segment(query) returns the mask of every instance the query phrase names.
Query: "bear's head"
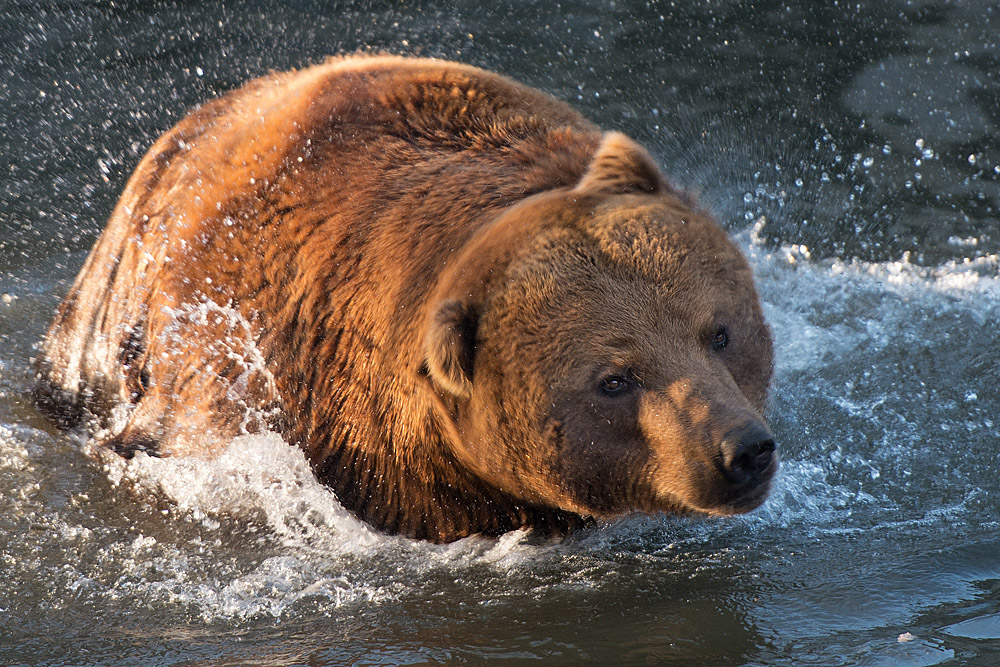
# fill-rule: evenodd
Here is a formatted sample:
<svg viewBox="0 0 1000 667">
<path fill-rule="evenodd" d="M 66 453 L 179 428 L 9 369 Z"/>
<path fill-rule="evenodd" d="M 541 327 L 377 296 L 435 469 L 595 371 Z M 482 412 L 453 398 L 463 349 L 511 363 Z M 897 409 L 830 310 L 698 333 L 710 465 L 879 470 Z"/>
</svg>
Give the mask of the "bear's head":
<svg viewBox="0 0 1000 667">
<path fill-rule="evenodd" d="M 666 183 L 646 151 L 623 135 L 608 132 L 578 186 L 536 195 L 521 202 L 476 236 L 439 283 L 427 318 L 425 338 L 426 370 L 449 421 L 456 457 L 481 477 L 519 499 L 591 516 L 614 516 L 632 511 L 731 514 L 748 511 L 763 503 L 778 464 L 773 439 L 762 415 L 772 370 L 772 344 L 746 260 L 721 228 Z"/>
</svg>

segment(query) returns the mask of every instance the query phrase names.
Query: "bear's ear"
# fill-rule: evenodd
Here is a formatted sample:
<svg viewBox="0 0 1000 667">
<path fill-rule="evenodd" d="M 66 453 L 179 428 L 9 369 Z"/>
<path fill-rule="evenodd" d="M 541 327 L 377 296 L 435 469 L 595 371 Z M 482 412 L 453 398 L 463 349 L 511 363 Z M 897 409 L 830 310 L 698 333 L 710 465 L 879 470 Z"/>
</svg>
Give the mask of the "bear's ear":
<svg viewBox="0 0 1000 667">
<path fill-rule="evenodd" d="M 576 191 L 601 192 L 612 194 L 621 194 L 642 192 L 653 193 L 665 190 L 667 186 L 665 179 L 646 150 L 627 136 L 619 132 L 606 132 L 586 172 L 576 187 Z"/>
<path fill-rule="evenodd" d="M 444 390 L 457 397 L 465 397 L 471 392 L 475 351 L 475 340 L 478 323 L 478 315 L 475 310 L 459 300 L 448 300 L 438 305 L 425 336 L 425 350 L 427 370 L 434 383 Z"/>
</svg>

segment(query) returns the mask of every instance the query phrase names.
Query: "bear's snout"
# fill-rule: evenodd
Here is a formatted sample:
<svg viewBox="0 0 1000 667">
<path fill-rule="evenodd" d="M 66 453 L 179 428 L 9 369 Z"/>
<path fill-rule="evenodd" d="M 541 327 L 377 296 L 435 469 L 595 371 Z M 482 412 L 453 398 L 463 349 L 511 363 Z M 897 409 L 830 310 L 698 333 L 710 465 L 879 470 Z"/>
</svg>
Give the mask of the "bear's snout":
<svg viewBox="0 0 1000 667">
<path fill-rule="evenodd" d="M 727 436 L 722 445 L 722 471 L 728 481 L 737 486 L 755 486 L 776 460 L 776 447 L 771 433 L 762 424 L 754 422 Z"/>
<path fill-rule="evenodd" d="M 740 393 L 724 383 L 711 382 L 709 372 L 698 374 L 689 369 L 681 378 L 670 383 L 664 391 L 648 393 L 638 418 L 658 472 L 654 476 L 657 497 L 664 506 L 676 502 L 688 509 L 715 515 L 739 514 L 753 510 L 765 500 L 778 467 L 778 459 L 774 437 L 763 419 Z"/>
</svg>

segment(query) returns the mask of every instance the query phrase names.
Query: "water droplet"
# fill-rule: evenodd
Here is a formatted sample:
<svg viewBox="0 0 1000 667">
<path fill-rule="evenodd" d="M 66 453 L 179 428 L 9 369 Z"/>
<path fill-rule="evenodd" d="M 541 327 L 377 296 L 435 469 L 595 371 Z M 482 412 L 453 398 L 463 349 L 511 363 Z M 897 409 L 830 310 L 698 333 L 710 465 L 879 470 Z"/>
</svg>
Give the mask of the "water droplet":
<svg viewBox="0 0 1000 667">
<path fill-rule="evenodd" d="M 869 168 L 873 166 L 874 162 L 874 158 L 870 157 L 868 157 L 864 159 L 862 164 L 865 168 Z"/>
</svg>

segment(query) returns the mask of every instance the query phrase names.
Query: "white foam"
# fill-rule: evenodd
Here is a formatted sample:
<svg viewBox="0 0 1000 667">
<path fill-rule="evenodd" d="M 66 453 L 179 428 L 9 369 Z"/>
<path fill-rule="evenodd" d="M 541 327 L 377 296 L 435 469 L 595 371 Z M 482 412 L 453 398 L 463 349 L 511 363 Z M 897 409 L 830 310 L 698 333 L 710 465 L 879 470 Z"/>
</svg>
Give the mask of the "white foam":
<svg viewBox="0 0 1000 667">
<path fill-rule="evenodd" d="M 885 348 L 904 336 L 920 338 L 928 333 L 921 317 L 953 312 L 975 325 L 1000 318 L 1000 255 L 988 255 L 951 260 L 936 266 L 924 266 L 914 263 L 908 252 L 895 261 L 875 262 L 836 259 L 812 260 L 808 248 L 796 245 L 768 249 L 759 235 L 766 221 L 762 220 L 736 236 L 755 272 L 766 316 L 773 329 L 776 351 L 776 379 L 792 372 L 817 369 L 830 359 L 842 358 L 858 349 Z"/>
<path fill-rule="evenodd" d="M 383 578 L 362 565 L 384 559 L 399 560 L 401 539 L 381 535 L 349 514 L 330 490 L 318 481 L 301 451 L 271 433 L 236 437 L 219 457 L 213 460 L 151 457 L 141 452 L 128 461 L 88 443 L 86 449 L 103 461 L 116 494 L 127 493 L 149 499 L 176 523 L 179 534 L 196 534 L 183 540 L 157 538 L 143 533 L 113 541 L 114 547 L 102 553 L 100 567 L 122 572 L 99 596 L 124 603 L 147 604 L 152 600 L 191 607 L 191 613 L 207 622 L 219 619 L 244 620 L 263 616 L 279 618 L 305 603 L 332 609 L 351 604 L 378 603 L 397 598 L 401 591 L 391 577 Z M 237 555 L 233 561 L 214 562 L 233 534 L 219 534 L 223 522 L 233 523 L 259 538 L 251 541 L 259 546 Z M 85 584 L 91 577 L 83 571 L 74 577 Z"/>
<path fill-rule="evenodd" d="M 808 248 L 800 245 L 784 245 L 777 249 L 768 249 L 760 234 L 766 222 L 762 217 L 755 224 L 736 236 L 756 271 L 765 278 L 781 277 L 784 286 L 792 289 L 803 279 L 824 284 L 829 287 L 849 282 L 865 289 L 877 288 L 910 296 L 922 294 L 939 294 L 962 298 L 986 295 L 1000 299 L 1000 255 L 992 254 L 953 259 L 936 266 L 924 266 L 913 262 L 910 252 L 904 252 L 900 259 L 882 262 L 872 262 L 855 259 L 847 260 L 836 258 L 813 262 Z M 802 311 L 804 303 L 796 305 Z"/>
<path fill-rule="evenodd" d="M 213 460 L 190 458 L 156 458 L 139 451 L 131 460 L 96 452 L 104 461 L 113 484 L 128 486 L 139 493 L 169 500 L 178 511 L 213 527 L 212 517 L 217 515 L 262 516 L 270 530 L 290 545 L 306 548 L 325 548 L 334 554 L 367 553 L 380 541 L 377 533 L 348 513 L 337 500 L 332 492 L 318 481 L 301 451 L 271 432 L 236 437 L 219 457 Z"/>
<path fill-rule="evenodd" d="M 364 603 L 379 604 L 398 597 L 391 589 L 369 584 L 353 573 L 336 574 L 317 564 L 316 559 L 293 555 L 282 555 L 266 558 L 250 571 L 227 580 L 211 579 L 189 579 L 184 572 L 186 555 L 179 551 L 170 556 L 157 558 L 170 576 L 156 580 L 143 576 L 140 593 L 142 597 L 193 607 L 202 621 L 209 622 L 221 619 L 245 620 L 262 617 L 280 618 L 303 603 L 314 602 L 324 608 L 337 609 L 345 606 Z"/>
</svg>

